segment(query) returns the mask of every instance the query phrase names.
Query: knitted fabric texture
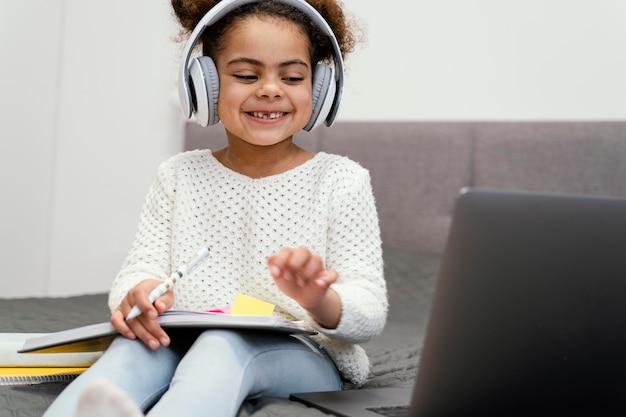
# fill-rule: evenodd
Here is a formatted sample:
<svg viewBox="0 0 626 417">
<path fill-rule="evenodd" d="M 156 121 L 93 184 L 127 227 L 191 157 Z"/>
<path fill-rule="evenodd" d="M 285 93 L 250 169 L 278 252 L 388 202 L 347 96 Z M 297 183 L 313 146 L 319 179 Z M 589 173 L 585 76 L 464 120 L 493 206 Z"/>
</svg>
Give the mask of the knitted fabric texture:
<svg viewBox="0 0 626 417">
<path fill-rule="evenodd" d="M 146 198 L 133 247 L 113 284 L 109 298 L 110 310 L 116 309 L 130 288 L 147 278 L 166 279 L 174 269 L 185 262 L 202 247 L 210 247 L 211 254 L 193 273 L 178 281 L 174 289 L 175 301 L 174 308 L 199 311 L 231 304 L 237 293 L 242 293 L 276 304 L 275 314 L 283 318 L 307 321 L 321 332 L 314 338 L 329 354 L 344 377 L 357 384 L 364 382 L 369 372 L 369 362 L 364 350 L 356 344 L 370 340 L 381 332 L 385 323 L 388 305 L 384 279 L 379 224 L 368 171 L 345 157 L 320 152 L 303 164 L 282 174 L 256 179 L 242 175 L 225 167 L 214 158 L 210 150 L 199 150 L 178 154 L 162 164 Z M 342 301 L 342 316 L 336 329 L 321 329 L 296 302 L 279 291 L 267 267 L 267 256 L 283 248 L 305 246 L 322 257 L 326 268 L 337 271 L 340 278 L 332 286 Z"/>
</svg>

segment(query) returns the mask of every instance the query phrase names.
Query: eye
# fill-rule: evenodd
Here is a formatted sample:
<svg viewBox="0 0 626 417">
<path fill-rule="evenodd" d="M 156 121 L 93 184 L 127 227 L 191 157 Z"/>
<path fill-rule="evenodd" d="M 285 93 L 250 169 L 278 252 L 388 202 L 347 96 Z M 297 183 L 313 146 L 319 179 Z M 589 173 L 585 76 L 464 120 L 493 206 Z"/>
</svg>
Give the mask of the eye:
<svg viewBox="0 0 626 417">
<path fill-rule="evenodd" d="M 250 83 L 255 81 L 259 78 L 255 75 L 247 75 L 237 74 L 233 74 L 233 77 L 243 82 L 247 82 Z"/>
<path fill-rule="evenodd" d="M 283 80 L 285 83 L 290 84 L 298 84 L 304 81 L 304 77 L 284 77 Z"/>
</svg>

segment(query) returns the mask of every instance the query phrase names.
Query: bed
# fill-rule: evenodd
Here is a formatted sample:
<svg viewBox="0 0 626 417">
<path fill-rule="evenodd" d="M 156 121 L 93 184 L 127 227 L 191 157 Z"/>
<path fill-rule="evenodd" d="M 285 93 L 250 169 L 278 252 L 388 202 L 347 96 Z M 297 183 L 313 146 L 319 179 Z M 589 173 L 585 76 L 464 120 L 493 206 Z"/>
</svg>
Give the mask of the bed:
<svg viewBox="0 0 626 417">
<path fill-rule="evenodd" d="M 432 296 L 450 223 L 455 196 L 462 187 L 471 186 L 491 188 L 604 195 L 626 198 L 626 165 L 622 162 L 626 151 L 626 121 L 577 122 L 374 122 L 338 122 L 330 129 L 321 128 L 297 136 L 296 141 L 309 150 L 347 155 L 370 170 L 379 216 L 384 247 L 383 253 L 390 305 L 388 322 L 381 336 L 364 345 L 370 357 L 372 370 L 364 387 L 411 386 L 415 379 Z M 65 298 L 0 299 L 1 332 L 49 332 L 108 320 L 105 293 Z M 63 388 L 65 384 L 43 384 L 23 387 L 0 387 L 0 417 L 26 416 L 37 417 Z M 268 398 L 254 403 L 246 403 L 240 412 L 240 417 L 323 416 L 321 412 L 285 399 Z M 191 123 L 186 126 L 184 148 L 188 150 L 199 148 L 218 149 L 226 144 L 222 126 L 207 129 Z"/>
<path fill-rule="evenodd" d="M 434 285 L 441 258 L 439 254 L 432 254 L 394 247 L 384 247 L 385 273 L 389 288 L 390 308 L 388 323 L 380 337 L 364 345 L 370 357 L 372 370 L 364 387 L 401 386 L 412 386 L 417 370 L 420 349 Z M 109 315 L 106 303 L 106 293 L 63 298 L 42 298 L 0 299 L 1 332 L 18 332 L 22 333 L 41 332 L 52 332 L 108 320 Z M 55 383 L 20 386 L 0 386 L 0 417 L 40 417 L 47 407 L 68 383 Z M 239 414 L 240 417 L 253 417 L 322 416 L 327 414 L 286 399 L 269 398 L 259 401 L 245 403 Z M 356 388 L 348 385 L 346 389 Z"/>
</svg>

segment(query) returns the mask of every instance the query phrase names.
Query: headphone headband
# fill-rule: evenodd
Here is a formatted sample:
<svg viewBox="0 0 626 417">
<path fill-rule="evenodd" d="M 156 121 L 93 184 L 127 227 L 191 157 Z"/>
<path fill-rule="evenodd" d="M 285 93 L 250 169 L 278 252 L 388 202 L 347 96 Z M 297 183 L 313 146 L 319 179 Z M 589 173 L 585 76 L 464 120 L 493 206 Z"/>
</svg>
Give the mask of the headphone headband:
<svg viewBox="0 0 626 417">
<path fill-rule="evenodd" d="M 205 29 L 235 9 L 246 4 L 259 2 L 263 0 L 222 0 L 206 13 L 193 30 L 185 46 L 179 70 L 179 96 L 183 113 L 186 118 L 191 118 L 193 111 L 192 95 L 190 85 L 190 61 L 193 50 Z M 338 112 L 343 92 L 344 67 L 340 48 L 336 38 L 330 26 L 314 7 L 303 0 L 278 0 L 282 3 L 290 5 L 306 14 L 313 22 L 331 41 L 333 56 L 335 85 L 333 102 L 325 121 L 327 126 L 331 126 Z"/>
</svg>

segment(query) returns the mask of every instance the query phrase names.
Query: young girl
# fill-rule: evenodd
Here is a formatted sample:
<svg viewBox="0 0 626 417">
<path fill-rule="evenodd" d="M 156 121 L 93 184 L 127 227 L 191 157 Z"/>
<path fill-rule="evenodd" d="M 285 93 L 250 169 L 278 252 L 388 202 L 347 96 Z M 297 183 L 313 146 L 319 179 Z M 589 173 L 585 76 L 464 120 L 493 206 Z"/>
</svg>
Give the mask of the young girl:
<svg viewBox="0 0 626 417">
<path fill-rule="evenodd" d="M 182 152 L 162 164 L 146 198 L 135 243 L 110 291 L 111 322 L 123 336 L 117 338 L 99 361 L 69 386 L 46 412 L 47 417 L 72 415 L 82 395 L 78 415 L 137 416 L 140 409 L 152 416 L 235 416 L 244 400 L 265 397 L 287 397 L 291 392 L 341 390 L 343 379 L 362 384 L 368 375 L 369 363 L 364 350 L 356 344 L 376 337 L 385 324 L 387 305 L 378 222 L 368 171 L 344 157 L 323 153 L 313 154 L 293 144 L 292 137 L 309 123 L 314 105 L 313 73 L 318 62 L 333 63 L 332 44 L 316 22 L 292 0 L 259 0 L 238 6 L 206 29 L 202 36 L 203 54 L 211 57 L 220 80 L 217 113 L 229 139 L 226 149 Z M 305 320 L 320 333 L 310 337 L 231 330 L 208 330 L 192 335 L 181 331 L 165 333 L 155 318 L 167 309 L 205 310 L 230 304 L 238 292 L 275 304 L 275 316 L 292 320 Z M 340 7 L 335 0 L 309 1 L 332 28 L 342 55 L 352 51 L 354 39 Z M 211 247 L 210 255 L 200 266 L 152 304 L 147 294 L 202 247 Z M 174 10 L 185 30 L 190 31 L 218 1 L 172 0 Z M 130 320 L 124 320 L 135 304 L 144 313 Z"/>
</svg>

